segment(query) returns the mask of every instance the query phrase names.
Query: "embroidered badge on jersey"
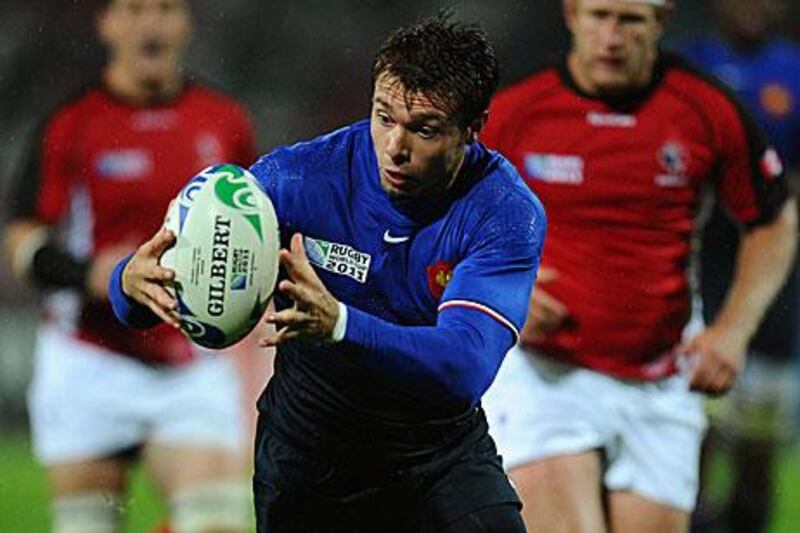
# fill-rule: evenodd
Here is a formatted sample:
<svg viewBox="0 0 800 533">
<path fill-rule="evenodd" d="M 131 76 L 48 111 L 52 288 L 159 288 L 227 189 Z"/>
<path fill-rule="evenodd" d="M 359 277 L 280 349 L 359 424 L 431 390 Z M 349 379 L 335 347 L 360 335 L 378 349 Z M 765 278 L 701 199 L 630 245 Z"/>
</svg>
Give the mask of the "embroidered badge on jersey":
<svg viewBox="0 0 800 533">
<path fill-rule="evenodd" d="M 311 238 L 306 236 L 304 242 L 306 253 L 311 263 L 321 268 L 336 274 L 347 276 L 363 284 L 366 280 L 371 260 L 371 255 L 359 251 L 348 245 Z"/>
<path fill-rule="evenodd" d="M 771 181 L 782 174 L 784 170 L 782 161 L 776 150 L 773 148 L 768 148 L 765 152 L 760 162 L 760 165 L 762 172 L 767 179 Z"/>
<path fill-rule="evenodd" d="M 687 174 L 689 163 L 689 154 L 686 148 L 679 141 L 667 141 L 660 149 L 657 155 L 658 161 L 665 173 L 658 174 L 655 178 L 656 184 L 662 187 L 681 187 L 686 186 L 689 182 L 689 178 Z"/>
<path fill-rule="evenodd" d="M 451 279 L 453 274 L 453 266 L 451 263 L 444 261 L 440 261 L 432 265 L 428 266 L 426 270 L 428 282 L 428 287 L 431 293 L 437 301 L 440 300 L 447 285 Z"/>
<path fill-rule="evenodd" d="M 141 179 L 145 177 L 152 171 L 153 163 L 151 154 L 147 149 L 131 148 L 133 149 L 111 150 L 102 152 L 97 155 L 95 162 L 95 169 L 99 177 L 112 181 L 128 181 Z"/>
<path fill-rule="evenodd" d="M 791 91 L 784 85 L 780 83 L 768 83 L 759 91 L 759 101 L 763 109 L 771 116 L 778 119 L 786 117 L 793 111 L 794 104 Z"/>
<path fill-rule="evenodd" d="M 534 153 L 529 153 L 525 155 L 524 162 L 525 169 L 529 177 L 545 182 L 578 185 L 582 183 L 584 179 L 584 162 L 582 157 L 578 156 L 569 155 Z"/>
</svg>

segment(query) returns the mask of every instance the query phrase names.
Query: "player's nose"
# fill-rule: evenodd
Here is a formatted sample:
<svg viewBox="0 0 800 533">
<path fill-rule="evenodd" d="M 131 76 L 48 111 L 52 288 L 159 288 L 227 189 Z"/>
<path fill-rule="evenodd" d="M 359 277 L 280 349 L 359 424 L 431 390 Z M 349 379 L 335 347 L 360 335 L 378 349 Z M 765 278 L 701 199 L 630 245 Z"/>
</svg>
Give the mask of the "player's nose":
<svg viewBox="0 0 800 533">
<path fill-rule="evenodd" d="M 620 47 L 624 44 L 624 39 L 622 23 L 617 19 L 613 17 L 609 17 L 604 23 L 600 25 L 599 31 L 600 43 L 601 47 L 607 49 L 612 49 Z"/>
<path fill-rule="evenodd" d="M 386 147 L 386 154 L 395 164 L 406 161 L 409 155 L 409 148 L 407 142 L 407 135 L 404 128 L 398 126 L 394 128 L 388 133 Z"/>
</svg>

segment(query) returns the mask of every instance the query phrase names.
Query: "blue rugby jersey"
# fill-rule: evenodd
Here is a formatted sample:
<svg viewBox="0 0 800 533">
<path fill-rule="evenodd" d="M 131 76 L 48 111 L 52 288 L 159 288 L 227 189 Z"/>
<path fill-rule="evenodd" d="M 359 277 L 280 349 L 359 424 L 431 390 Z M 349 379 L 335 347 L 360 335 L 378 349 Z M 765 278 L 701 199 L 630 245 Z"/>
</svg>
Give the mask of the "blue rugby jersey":
<svg viewBox="0 0 800 533">
<path fill-rule="evenodd" d="M 344 434 L 383 441 L 421 441 L 420 426 L 435 428 L 432 435 L 447 434 L 451 426 L 475 414 L 474 404 L 493 378 L 504 355 L 524 322 L 544 238 L 546 221 L 543 208 L 505 158 L 475 142 L 469 146 L 458 178 L 446 197 L 399 204 L 382 190 L 367 120 L 312 140 L 277 150 L 263 157 L 250 168 L 274 203 L 284 248 L 294 232 L 302 232 L 307 254 L 327 289 L 350 309 L 346 340 L 338 344 L 295 341 L 278 346 L 275 374 L 258 406 L 284 434 L 313 435 L 319 440 Z M 472 381 L 456 381 L 452 388 L 467 387 L 472 391 L 448 390 L 429 375 L 450 370 L 475 352 L 463 343 L 489 338 L 480 356 L 487 364 L 467 365 L 467 372 L 482 374 Z M 292 304 L 286 297 L 275 294 L 278 310 Z M 445 336 L 451 322 L 465 334 Z"/>
<path fill-rule="evenodd" d="M 758 49 L 745 52 L 737 51 L 732 45 L 715 36 L 691 42 L 681 50 L 691 61 L 704 70 L 716 76 L 732 89 L 745 103 L 758 122 L 765 130 L 771 142 L 776 148 L 787 167 L 795 169 L 800 161 L 800 67 L 800 48 L 789 41 L 777 39 L 767 41 Z"/>
</svg>

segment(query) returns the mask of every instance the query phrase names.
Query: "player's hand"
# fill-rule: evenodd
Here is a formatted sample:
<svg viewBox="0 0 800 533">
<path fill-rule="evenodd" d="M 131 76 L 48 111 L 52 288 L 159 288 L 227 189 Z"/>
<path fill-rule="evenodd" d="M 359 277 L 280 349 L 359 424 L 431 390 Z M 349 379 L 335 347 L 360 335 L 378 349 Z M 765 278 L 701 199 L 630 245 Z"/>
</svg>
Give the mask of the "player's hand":
<svg viewBox="0 0 800 533">
<path fill-rule="evenodd" d="M 689 376 L 689 386 L 691 390 L 712 395 L 724 394 L 733 387 L 739 374 L 744 367 L 747 343 L 747 339 L 741 337 L 739 332 L 712 325 L 706 329 L 679 346 L 678 353 L 688 358 L 690 371 Z"/>
<path fill-rule="evenodd" d="M 338 302 L 330 293 L 319 278 L 308 260 L 304 248 L 302 234 L 296 233 L 292 237 L 289 251 L 283 248 L 280 252 L 280 262 L 287 272 L 290 279 L 281 280 L 277 289 L 289 296 L 294 302 L 293 307 L 277 312 L 267 313 L 266 322 L 275 326 L 276 331 L 265 336 L 259 343 L 263 346 L 275 346 L 293 338 L 330 339 L 339 314 Z"/>
<path fill-rule="evenodd" d="M 86 289 L 90 297 L 104 301 L 108 299 L 108 283 L 111 275 L 117 264 L 135 248 L 134 243 L 125 243 L 106 248 L 97 253 L 93 259 L 88 271 L 86 281 Z"/>
<path fill-rule="evenodd" d="M 175 271 L 159 266 L 159 259 L 166 250 L 175 243 L 175 235 L 169 230 L 162 228 L 155 236 L 138 248 L 123 271 L 122 276 L 122 289 L 125 294 L 140 304 L 146 306 L 166 323 L 174 327 L 178 328 L 180 324 L 176 311 L 178 302 L 165 290 L 164 285 L 171 282 L 175 279 Z"/>
<path fill-rule="evenodd" d="M 525 325 L 520 333 L 520 341 L 523 345 L 541 342 L 547 334 L 560 328 L 568 317 L 568 309 L 563 303 L 546 292 L 545 288 L 547 284 L 558 277 L 557 270 L 542 267 L 539 271 L 531 298 Z"/>
</svg>

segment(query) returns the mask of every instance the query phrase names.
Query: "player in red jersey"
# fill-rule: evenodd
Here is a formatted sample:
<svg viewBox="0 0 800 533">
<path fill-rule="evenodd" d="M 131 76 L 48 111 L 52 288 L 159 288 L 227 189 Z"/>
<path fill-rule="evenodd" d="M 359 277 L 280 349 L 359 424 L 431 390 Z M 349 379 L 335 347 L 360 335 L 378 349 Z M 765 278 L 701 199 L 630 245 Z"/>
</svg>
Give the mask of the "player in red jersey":
<svg viewBox="0 0 800 533">
<path fill-rule="evenodd" d="M 658 43 L 673 5 L 668 0 L 564 0 L 566 23 L 574 38 L 566 59 L 501 92 L 493 103 L 483 141 L 506 155 L 543 201 L 550 221 L 537 287 L 532 296 L 527 324 L 484 400 L 494 435 L 523 499 L 526 524 L 534 531 L 686 532 L 697 489 L 699 447 L 705 427 L 700 393 L 719 394 L 729 390 L 743 365 L 746 345 L 765 309 L 784 280 L 795 249 L 796 205 L 788 196 L 780 160 L 742 110 L 719 86 L 691 70 L 679 59 L 659 52 Z M 713 188 L 744 229 L 736 277 L 723 309 L 706 329 L 681 341 L 691 310 L 687 277 L 695 213 L 705 188 Z"/>
<path fill-rule="evenodd" d="M 180 332 L 166 326 L 142 333 L 122 327 L 115 320 L 107 301 L 106 286 L 113 265 L 140 240 L 158 229 L 169 202 L 189 176 L 206 166 L 224 161 L 251 164 L 255 152 L 250 122 L 244 110 L 227 96 L 184 79 L 180 64 L 192 23 L 186 0 L 109 0 L 97 12 L 97 30 L 110 55 L 100 83 L 64 105 L 47 120 L 37 142 L 29 168 L 20 177 L 14 219 L 6 231 L 7 251 L 16 272 L 48 290 L 46 314 L 37 339 L 35 373 L 29 396 L 35 453 L 48 470 L 52 489 L 54 532 L 117 532 L 131 454 L 134 450 L 170 505 L 170 523 L 175 531 L 242 531 L 248 529 L 251 517 L 239 383 L 233 361 L 197 350 Z"/>
</svg>

